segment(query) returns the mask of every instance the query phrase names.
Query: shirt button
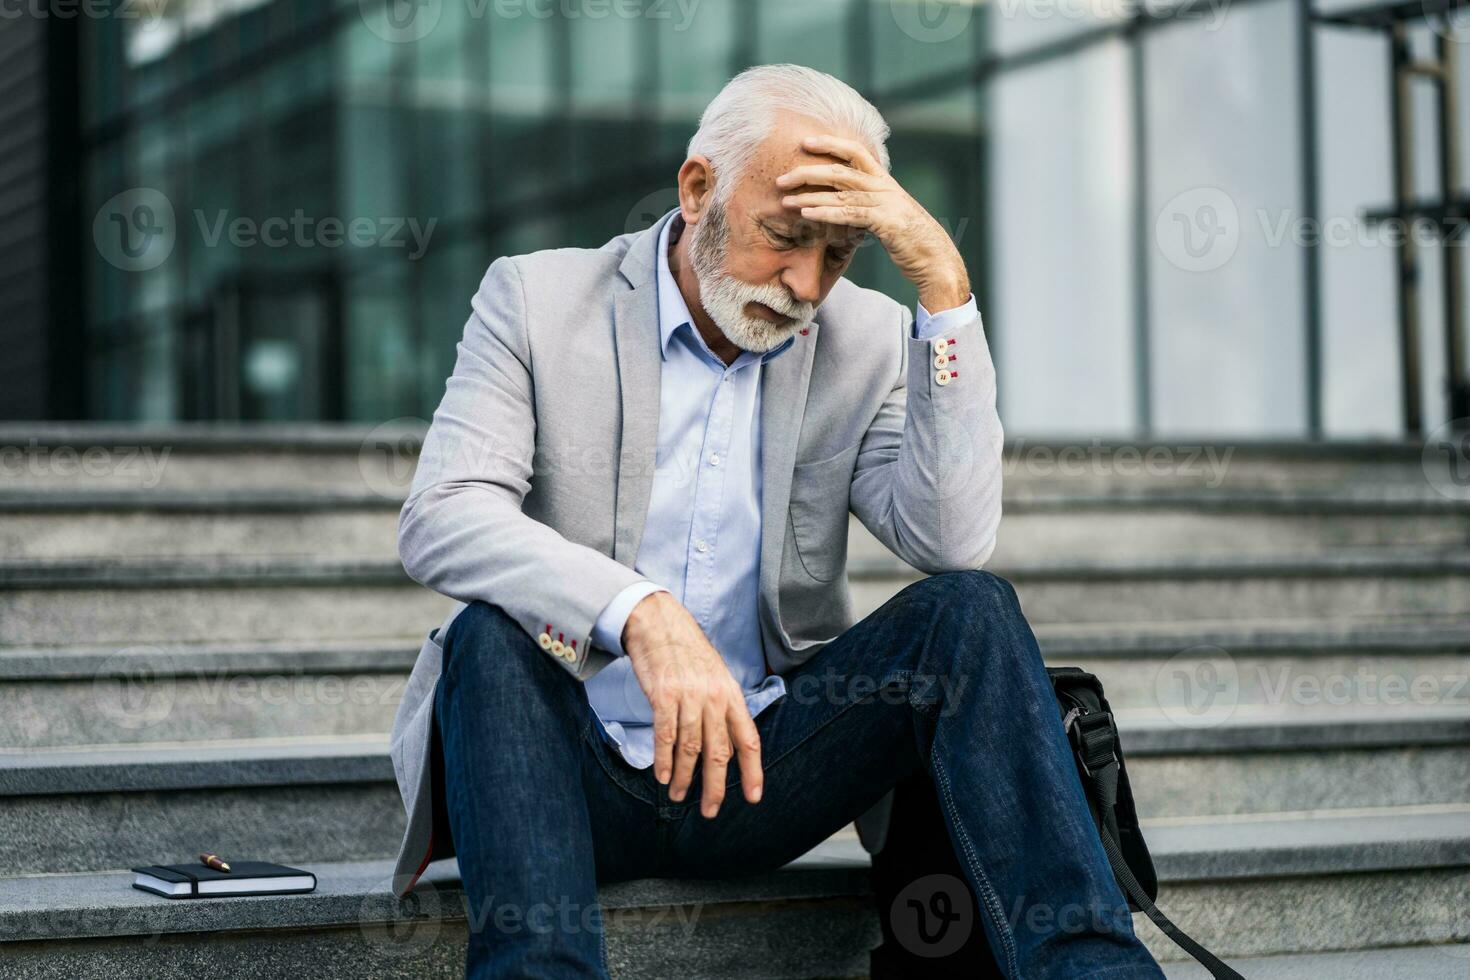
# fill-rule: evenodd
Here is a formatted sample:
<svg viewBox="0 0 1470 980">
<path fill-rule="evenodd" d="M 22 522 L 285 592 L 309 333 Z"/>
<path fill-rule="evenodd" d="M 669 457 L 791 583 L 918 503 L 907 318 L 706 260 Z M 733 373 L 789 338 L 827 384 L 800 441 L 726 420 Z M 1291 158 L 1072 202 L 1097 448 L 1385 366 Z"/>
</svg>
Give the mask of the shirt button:
<svg viewBox="0 0 1470 980">
<path fill-rule="evenodd" d="M 712 466 L 718 466 L 721 462 L 721 456 L 717 453 L 713 453 L 710 457 L 709 461 Z"/>
<path fill-rule="evenodd" d="M 696 549 L 701 553 L 706 553 L 709 549 L 708 543 L 703 539 L 701 539 L 696 542 Z"/>
</svg>

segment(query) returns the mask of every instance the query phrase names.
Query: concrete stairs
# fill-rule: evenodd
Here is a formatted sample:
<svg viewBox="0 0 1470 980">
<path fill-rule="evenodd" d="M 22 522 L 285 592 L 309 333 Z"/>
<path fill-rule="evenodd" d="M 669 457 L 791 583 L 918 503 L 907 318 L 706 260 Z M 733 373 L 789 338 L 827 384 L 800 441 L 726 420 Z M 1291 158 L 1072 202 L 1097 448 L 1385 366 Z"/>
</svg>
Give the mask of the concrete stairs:
<svg viewBox="0 0 1470 980">
<path fill-rule="evenodd" d="M 421 633 L 439 620 L 447 602 L 407 581 L 395 560 L 394 521 L 413 466 L 413 430 L 33 428 L 0 432 L 0 645 L 0 976 L 183 976 L 257 957 L 266 975 L 307 970 L 333 977 L 459 976 L 466 920 L 452 862 L 442 862 L 410 903 L 393 902 L 386 881 L 403 821 L 384 741 Z M 1014 581 L 1049 661 L 1099 672 L 1121 721 L 1140 810 L 1163 882 L 1162 907 L 1252 977 L 1449 977 L 1470 970 L 1470 500 L 1413 448 L 1399 445 L 1162 447 L 1141 467 L 1117 447 L 1086 445 L 1083 465 L 1062 465 L 1059 447 L 1016 445 L 1008 454 L 1006 515 L 993 568 Z M 723 882 L 645 881 L 604 888 L 611 959 L 620 977 L 862 977 L 877 926 L 867 907 L 866 856 L 849 830 L 778 873 Z M 313 895 L 168 902 L 129 888 L 128 865 L 188 857 L 201 839 L 223 851 L 303 864 L 320 877 Z M 852 520 L 849 575 L 860 616 L 917 576 Z M 1140 916 L 1135 922 L 1175 978 L 1203 976 Z"/>
</svg>

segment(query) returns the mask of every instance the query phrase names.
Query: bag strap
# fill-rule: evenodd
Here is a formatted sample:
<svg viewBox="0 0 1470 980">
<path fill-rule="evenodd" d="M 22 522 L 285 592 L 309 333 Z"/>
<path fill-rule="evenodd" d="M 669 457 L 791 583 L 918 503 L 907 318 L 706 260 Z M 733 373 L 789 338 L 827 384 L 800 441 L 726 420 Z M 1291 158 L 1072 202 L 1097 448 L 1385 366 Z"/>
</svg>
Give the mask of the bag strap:
<svg viewBox="0 0 1470 980">
<path fill-rule="evenodd" d="M 1101 823 L 1100 834 L 1104 849 L 1115 877 L 1125 893 L 1170 939 L 1204 966 L 1215 980 L 1245 980 L 1242 976 L 1176 926 L 1154 903 L 1136 879 L 1123 856 L 1119 842 L 1113 813 L 1117 800 L 1119 765 L 1115 755 L 1110 754 L 1106 761 L 1097 766 L 1085 765 L 1084 769 L 1092 782 L 1099 808 L 1109 818 Z M 1098 758 L 1100 745 L 1095 733 L 1104 726 L 1093 728 L 1093 737 L 1084 761 Z M 1114 732 L 1110 723 L 1106 729 Z"/>
</svg>

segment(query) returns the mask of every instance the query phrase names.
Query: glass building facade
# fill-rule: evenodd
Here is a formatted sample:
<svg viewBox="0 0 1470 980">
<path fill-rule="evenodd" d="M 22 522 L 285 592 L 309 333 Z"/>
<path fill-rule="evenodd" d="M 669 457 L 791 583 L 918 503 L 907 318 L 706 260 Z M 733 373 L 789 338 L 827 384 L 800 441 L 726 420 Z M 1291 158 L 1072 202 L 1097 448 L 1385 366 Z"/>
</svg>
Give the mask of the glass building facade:
<svg viewBox="0 0 1470 980">
<path fill-rule="evenodd" d="M 872 99 L 891 123 L 894 173 L 949 229 L 967 259 L 1000 371 L 1002 414 L 1011 436 L 1302 438 L 1399 434 L 1399 378 L 1393 251 L 1362 233 L 1357 211 L 1391 199 L 1389 67 L 1381 38 L 1312 25 L 1300 0 L 1247 0 L 1166 10 L 1158 4 L 1056 0 L 937 3 L 932 0 L 203 0 L 143 6 L 144 14 L 89 19 L 81 27 L 83 213 L 93 241 L 81 243 L 88 412 L 97 419 L 374 420 L 430 414 L 440 398 L 477 282 L 494 257 L 557 245 L 593 246 L 647 224 L 674 204 L 673 179 L 702 107 L 732 74 L 748 64 L 791 60 L 838 74 Z M 849 277 L 911 304 L 914 295 L 876 247 L 861 249 Z M 1439 325 L 1426 311 L 1423 350 L 1426 423 L 1443 422 Z M 1342 243 L 1310 247 L 1301 231 L 1336 215 L 1358 230 Z M 1440 251 L 1428 250 L 1424 275 L 1439 276 Z"/>
</svg>

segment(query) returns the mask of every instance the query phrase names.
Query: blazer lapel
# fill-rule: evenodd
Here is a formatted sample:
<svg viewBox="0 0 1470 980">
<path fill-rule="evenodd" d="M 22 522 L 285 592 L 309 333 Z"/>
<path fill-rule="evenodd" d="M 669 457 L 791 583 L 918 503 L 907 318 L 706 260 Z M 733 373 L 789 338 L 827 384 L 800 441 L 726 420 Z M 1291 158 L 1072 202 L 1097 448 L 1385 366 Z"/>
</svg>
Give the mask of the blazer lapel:
<svg viewBox="0 0 1470 980">
<path fill-rule="evenodd" d="M 791 483 L 798 438 L 803 421 L 814 354 L 819 332 L 819 323 L 813 320 L 804 336 L 799 332 L 791 349 L 762 364 L 761 425 L 762 455 L 762 541 L 760 575 L 761 591 L 770 596 L 775 606 L 781 555 L 787 523 Z"/>
<path fill-rule="evenodd" d="M 618 446 L 617 529 L 613 539 L 613 558 L 632 569 L 648 516 L 648 502 L 653 493 L 653 469 L 658 447 L 658 422 L 661 367 L 659 362 L 658 311 L 655 281 L 651 279 L 618 297 L 613 329 L 618 347 L 618 386 L 622 396 L 622 432 Z"/>
</svg>

